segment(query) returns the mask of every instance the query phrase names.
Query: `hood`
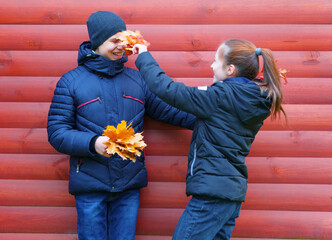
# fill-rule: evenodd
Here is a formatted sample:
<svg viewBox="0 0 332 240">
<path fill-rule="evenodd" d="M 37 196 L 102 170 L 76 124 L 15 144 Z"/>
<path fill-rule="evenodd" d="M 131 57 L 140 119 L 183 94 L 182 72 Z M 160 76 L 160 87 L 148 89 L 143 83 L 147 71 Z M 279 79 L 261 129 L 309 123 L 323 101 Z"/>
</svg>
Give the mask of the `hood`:
<svg viewBox="0 0 332 240">
<path fill-rule="evenodd" d="M 78 55 L 78 65 L 82 65 L 91 70 L 92 71 L 100 73 L 111 76 L 115 76 L 116 75 L 124 70 L 124 63 L 128 61 L 128 57 L 122 57 L 121 59 L 114 61 L 106 58 L 98 54 L 91 50 L 91 42 L 89 41 L 85 41 L 80 45 Z"/>
<path fill-rule="evenodd" d="M 268 91 L 261 91 L 260 87 L 255 83 L 246 78 L 238 77 L 234 78 L 229 78 L 222 81 L 232 90 L 229 91 L 230 101 L 233 102 L 234 109 L 239 117 L 243 123 L 248 124 L 256 124 L 260 123 L 267 118 L 270 114 L 271 103 L 271 99 L 267 97 L 268 95 Z"/>
</svg>

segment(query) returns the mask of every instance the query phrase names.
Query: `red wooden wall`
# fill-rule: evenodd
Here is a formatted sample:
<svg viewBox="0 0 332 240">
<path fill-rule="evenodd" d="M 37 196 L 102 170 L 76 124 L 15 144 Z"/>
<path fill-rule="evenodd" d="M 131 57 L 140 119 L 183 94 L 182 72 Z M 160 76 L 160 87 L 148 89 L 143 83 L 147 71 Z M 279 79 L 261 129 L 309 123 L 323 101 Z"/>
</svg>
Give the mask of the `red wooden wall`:
<svg viewBox="0 0 332 240">
<path fill-rule="evenodd" d="M 76 66 L 78 44 L 87 39 L 85 21 L 92 12 L 99 10 L 111 10 L 122 16 L 131 30 L 139 30 L 151 44 L 151 51 L 169 75 L 192 86 L 211 84 L 212 74 L 210 67 L 216 49 L 221 42 L 230 38 L 243 38 L 252 41 L 259 47 L 272 49 L 280 67 L 289 69 L 288 84 L 283 86 L 285 94 L 285 108 L 289 117 L 289 124 L 267 120 L 255 141 L 247 161 L 250 176 L 248 195 L 233 235 L 233 240 L 258 239 L 332 239 L 332 24 L 332 0 L 301 0 L 297 1 L 251 0 L 244 1 L 232 0 L 159 0 L 131 1 L 89 0 L 16 0 L 1 1 L 0 16 L 0 240 L 26 240 L 30 239 L 47 240 L 63 240 L 76 239 L 76 216 L 73 197 L 67 193 L 68 168 L 68 157 L 58 153 L 48 144 L 46 133 L 47 112 L 56 82 L 62 74 Z M 188 200 L 185 194 L 186 157 L 192 132 L 166 125 L 147 119 L 144 132 L 148 147 L 146 151 L 150 187 L 143 189 L 137 232 L 137 240 L 170 240 L 177 222 Z M 130 57 L 129 66 L 134 66 L 134 57 Z"/>
</svg>

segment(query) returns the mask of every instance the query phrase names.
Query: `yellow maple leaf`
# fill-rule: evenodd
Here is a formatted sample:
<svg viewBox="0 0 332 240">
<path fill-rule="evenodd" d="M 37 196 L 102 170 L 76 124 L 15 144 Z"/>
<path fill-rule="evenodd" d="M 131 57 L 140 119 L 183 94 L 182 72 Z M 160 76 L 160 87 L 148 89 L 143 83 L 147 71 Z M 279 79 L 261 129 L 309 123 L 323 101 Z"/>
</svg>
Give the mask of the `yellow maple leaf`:
<svg viewBox="0 0 332 240">
<path fill-rule="evenodd" d="M 140 133 L 136 133 L 136 135 L 131 123 L 127 126 L 127 122 L 123 120 L 116 127 L 108 125 L 104 131 L 103 135 L 108 137 L 110 139 L 103 143 L 107 146 L 106 151 L 109 155 L 117 154 L 124 160 L 129 159 L 134 162 L 136 161 L 135 156 L 141 156 L 141 151 L 147 146 L 143 140 L 143 135 Z"/>
</svg>

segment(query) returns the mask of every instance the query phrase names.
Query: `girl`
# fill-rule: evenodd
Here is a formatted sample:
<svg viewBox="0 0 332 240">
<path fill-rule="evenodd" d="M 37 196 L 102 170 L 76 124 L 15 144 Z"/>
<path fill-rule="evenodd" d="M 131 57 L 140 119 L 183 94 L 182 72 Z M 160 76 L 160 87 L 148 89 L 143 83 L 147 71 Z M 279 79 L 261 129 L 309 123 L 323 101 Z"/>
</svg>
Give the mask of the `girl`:
<svg viewBox="0 0 332 240">
<path fill-rule="evenodd" d="M 280 112 L 285 113 L 281 105 L 283 97 L 278 72 L 270 50 L 257 48 L 249 41 L 236 39 L 232 39 L 221 44 L 216 53 L 214 61 L 211 66 L 214 73 L 214 83 L 208 87 L 188 87 L 181 83 L 177 83 L 167 76 L 143 45 L 135 45 L 133 51 L 139 55 L 136 61 L 136 65 L 146 82 L 150 90 L 166 102 L 179 109 L 197 116 L 188 156 L 188 167 L 186 179 L 186 194 L 192 197 L 180 219 L 173 236 L 173 240 L 195 240 L 230 239 L 235 224 L 235 220 L 239 215 L 241 204 L 246 198 L 248 174 L 245 159 L 249 152 L 253 141 L 264 120 L 271 114 L 273 118 L 279 116 Z M 262 55 L 264 63 L 264 80 L 256 80 L 259 69 L 259 55 Z"/>
</svg>

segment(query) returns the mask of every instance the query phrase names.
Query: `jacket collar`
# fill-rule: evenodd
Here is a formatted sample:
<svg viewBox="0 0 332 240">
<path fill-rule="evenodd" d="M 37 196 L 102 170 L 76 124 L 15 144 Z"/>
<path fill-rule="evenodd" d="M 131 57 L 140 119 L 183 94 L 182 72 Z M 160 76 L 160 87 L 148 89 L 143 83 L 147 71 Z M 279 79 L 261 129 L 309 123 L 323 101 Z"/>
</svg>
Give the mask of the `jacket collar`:
<svg viewBox="0 0 332 240">
<path fill-rule="evenodd" d="M 78 59 L 78 64 L 86 67 L 92 71 L 106 75 L 113 76 L 114 76 L 120 73 L 124 70 L 124 63 L 128 61 L 128 57 L 122 57 L 121 59 L 114 61 L 106 58 L 98 54 L 91 50 L 91 43 L 90 41 L 86 41 L 81 44 L 79 48 Z"/>
<path fill-rule="evenodd" d="M 255 84 L 254 82 L 244 77 L 231 77 L 233 78 L 228 78 L 222 81 L 225 82 L 235 82 L 244 83 L 251 84 Z"/>
</svg>

